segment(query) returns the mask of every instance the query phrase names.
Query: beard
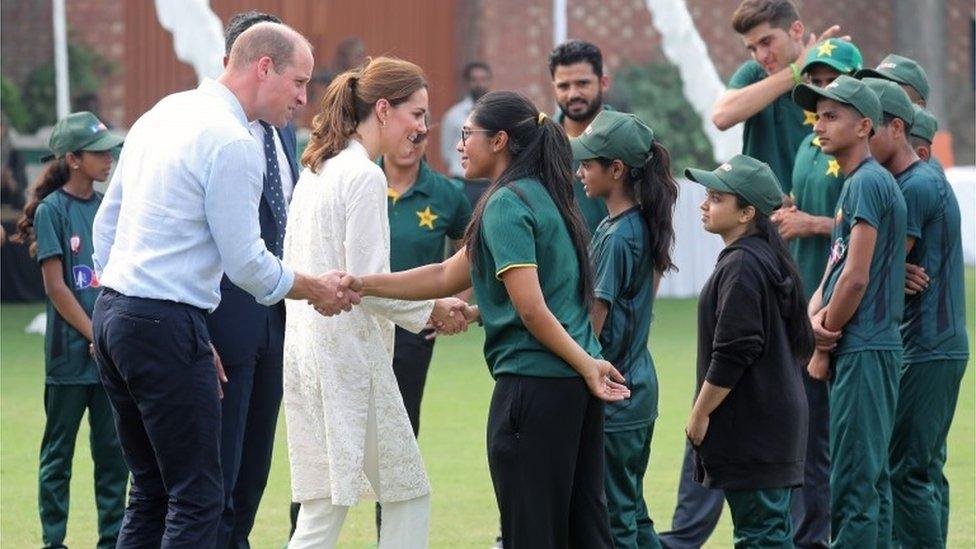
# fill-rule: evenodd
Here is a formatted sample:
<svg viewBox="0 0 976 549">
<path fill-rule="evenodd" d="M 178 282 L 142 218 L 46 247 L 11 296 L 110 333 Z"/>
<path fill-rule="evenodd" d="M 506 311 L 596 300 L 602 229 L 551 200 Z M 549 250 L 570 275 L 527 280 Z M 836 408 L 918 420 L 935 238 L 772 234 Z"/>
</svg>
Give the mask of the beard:
<svg viewBox="0 0 976 549">
<path fill-rule="evenodd" d="M 576 122 L 584 122 L 590 120 L 596 116 L 602 108 L 602 89 L 593 100 L 587 104 L 587 108 L 580 112 L 576 113 L 570 112 L 568 104 L 559 104 L 560 109 L 567 119 L 568 118 Z"/>
<path fill-rule="evenodd" d="M 469 90 L 469 94 L 473 101 L 476 102 L 483 96 L 487 94 L 489 90 L 486 88 L 477 87 L 479 88 L 473 88 Z"/>
</svg>

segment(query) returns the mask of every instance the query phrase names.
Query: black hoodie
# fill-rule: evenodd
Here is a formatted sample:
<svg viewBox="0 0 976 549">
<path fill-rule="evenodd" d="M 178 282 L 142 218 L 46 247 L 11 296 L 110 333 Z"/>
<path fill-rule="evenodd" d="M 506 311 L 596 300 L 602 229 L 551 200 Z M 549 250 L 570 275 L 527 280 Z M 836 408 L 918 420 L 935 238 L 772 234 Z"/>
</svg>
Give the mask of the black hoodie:
<svg viewBox="0 0 976 549">
<path fill-rule="evenodd" d="M 696 451 L 695 480 L 710 488 L 737 489 L 760 489 L 794 487 L 802 484 L 807 435 L 808 407 L 803 386 L 801 366 L 793 357 L 789 340 L 787 315 L 792 293 L 802 291 L 796 281 L 780 267 L 774 252 L 765 240 L 755 235 L 739 239 L 721 252 L 715 269 L 699 296 L 697 382 L 698 392 L 706 379 L 714 385 L 732 389 L 727 397 L 711 414 L 706 436 Z"/>
</svg>

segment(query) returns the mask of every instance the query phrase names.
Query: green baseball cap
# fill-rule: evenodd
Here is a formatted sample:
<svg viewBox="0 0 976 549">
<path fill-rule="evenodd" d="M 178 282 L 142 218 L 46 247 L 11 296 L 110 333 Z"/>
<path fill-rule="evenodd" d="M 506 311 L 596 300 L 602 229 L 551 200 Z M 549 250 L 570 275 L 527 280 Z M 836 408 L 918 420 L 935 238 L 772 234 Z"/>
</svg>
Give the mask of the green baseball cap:
<svg viewBox="0 0 976 549">
<path fill-rule="evenodd" d="M 910 136 L 917 137 L 932 143 L 935 135 L 938 130 L 938 122 L 934 115 L 923 107 L 913 104 L 914 114 L 914 122 L 911 127 L 909 132 Z"/>
<path fill-rule="evenodd" d="M 70 152 L 81 151 L 92 151 L 97 152 L 110 150 L 122 145 L 124 138 L 109 132 L 106 126 L 93 113 L 82 111 L 67 116 L 55 124 L 49 140 L 49 147 L 52 153 L 40 159 L 45 162 L 56 158 L 60 159 Z"/>
<path fill-rule="evenodd" d="M 767 164 L 752 157 L 740 154 L 735 156 L 712 171 L 708 171 L 694 168 L 687 168 L 684 173 L 687 178 L 715 191 L 740 195 L 760 212 L 767 216 L 782 205 L 783 194 L 776 176 Z"/>
<path fill-rule="evenodd" d="M 875 69 L 861 69 L 854 75 L 858 78 L 871 77 L 881 78 L 910 86 L 920 94 L 922 98 L 927 100 L 930 90 L 927 76 L 923 68 L 915 61 L 906 57 L 894 54 L 888 54 Z"/>
<path fill-rule="evenodd" d="M 814 45 L 809 51 L 805 60 L 803 72 L 807 72 L 810 67 L 816 64 L 824 64 L 843 74 L 850 74 L 863 68 L 863 59 L 858 47 L 849 41 L 840 39 L 826 39 Z"/>
<path fill-rule="evenodd" d="M 875 127 L 881 126 L 883 116 L 881 105 L 877 97 L 865 83 L 847 75 L 840 75 L 833 82 L 822 88 L 806 84 L 800 84 L 795 87 L 792 93 L 793 100 L 804 109 L 815 112 L 817 101 L 821 98 L 831 99 L 851 106 L 857 110 L 865 117 L 870 119 Z"/>
<path fill-rule="evenodd" d="M 914 112 L 913 105 L 909 97 L 900 85 L 892 81 L 885 79 L 869 77 L 861 79 L 875 94 L 880 102 L 883 113 L 902 119 L 906 124 L 908 129 L 914 124 Z"/>
<path fill-rule="evenodd" d="M 570 140 L 574 160 L 584 160 L 596 158 L 618 159 L 628 166 L 642 168 L 649 157 L 650 148 L 653 141 L 653 131 L 635 115 L 621 112 L 602 110 L 581 135 Z"/>
</svg>

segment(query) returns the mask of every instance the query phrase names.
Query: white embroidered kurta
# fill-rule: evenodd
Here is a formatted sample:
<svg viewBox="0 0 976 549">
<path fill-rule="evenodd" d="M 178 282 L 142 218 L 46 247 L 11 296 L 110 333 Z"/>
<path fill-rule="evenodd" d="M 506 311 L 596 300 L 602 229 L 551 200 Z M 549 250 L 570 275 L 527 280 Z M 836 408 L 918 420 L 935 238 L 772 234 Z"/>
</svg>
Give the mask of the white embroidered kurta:
<svg viewBox="0 0 976 549">
<path fill-rule="evenodd" d="M 288 301 L 284 353 L 284 399 L 293 495 L 295 502 L 329 497 L 334 505 L 354 506 L 361 495 L 375 497 L 363 471 L 365 437 L 368 407 L 374 398 L 377 427 L 380 501 L 403 501 L 430 493 L 430 486 L 392 368 L 395 323 L 416 334 L 425 327 L 433 306 L 433 301 L 417 302 L 366 298 L 351 311 L 332 317 L 323 317 L 304 301 Z M 346 149 L 323 164 L 315 173 L 304 169 L 296 185 L 289 212 L 284 251 L 285 262 L 297 271 L 316 275 L 335 268 L 356 275 L 389 272 L 390 243 L 386 177 L 359 142 L 352 139 Z"/>
</svg>

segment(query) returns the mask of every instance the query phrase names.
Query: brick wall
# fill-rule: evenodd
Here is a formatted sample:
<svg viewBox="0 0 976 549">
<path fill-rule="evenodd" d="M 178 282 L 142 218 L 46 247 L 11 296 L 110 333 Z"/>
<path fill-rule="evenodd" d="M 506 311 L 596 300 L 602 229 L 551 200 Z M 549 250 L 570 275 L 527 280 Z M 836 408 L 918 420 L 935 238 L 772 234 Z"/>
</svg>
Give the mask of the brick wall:
<svg viewBox="0 0 976 549">
<path fill-rule="evenodd" d="M 0 20 L 3 30 L 0 34 L 0 63 L 3 75 L 17 85 L 21 87 L 35 67 L 53 60 L 52 14 L 50 1 L 17 0 L 5 0 L 0 5 Z"/>
<path fill-rule="evenodd" d="M 114 71 L 103 83 L 99 94 L 100 110 L 99 115 L 107 124 L 115 126 L 122 125 L 124 118 L 124 93 L 123 78 L 126 65 L 122 62 L 124 53 L 124 25 L 123 0 L 71 0 L 66 6 L 69 41 L 86 46 L 110 61 L 114 67 Z"/>
</svg>

